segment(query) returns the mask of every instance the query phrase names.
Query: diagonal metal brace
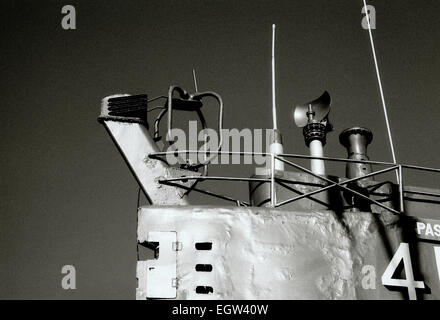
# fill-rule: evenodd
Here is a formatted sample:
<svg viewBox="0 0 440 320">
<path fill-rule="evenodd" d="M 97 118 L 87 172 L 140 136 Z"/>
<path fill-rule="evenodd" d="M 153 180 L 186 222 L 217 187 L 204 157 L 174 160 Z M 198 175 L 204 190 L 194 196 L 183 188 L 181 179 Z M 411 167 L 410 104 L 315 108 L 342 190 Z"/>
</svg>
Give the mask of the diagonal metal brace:
<svg viewBox="0 0 440 320">
<path fill-rule="evenodd" d="M 295 198 L 308 196 L 334 187 L 338 187 L 346 191 L 356 195 L 381 207 L 385 209 L 390 211 L 395 214 L 400 214 L 400 212 L 382 204 L 381 203 L 362 194 L 356 191 L 342 185 L 352 182 L 363 179 L 370 175 L 367 175 L 348 180 L 341 183 L 336 183 L 329 179 L 322 176 L 318 175 L 307 169 L 303 167 L 278 156 L 274 156 L 279 160 L 288 164 L 300 170 L 310 174 L 313 176 L 330 183 L 331 185 L 322 188 L 301 196 Z M 379 174 L 387 171 L 396 170 L 400 167 L 398 165 L 380 171 L 371 173 L 371 175 Z M 280 204 L 276 204 L 275 206 L 279 206 L 286 203 L 281 202 Z M 289 200 L 283 201 L 285 202 Z"/>
</svg>

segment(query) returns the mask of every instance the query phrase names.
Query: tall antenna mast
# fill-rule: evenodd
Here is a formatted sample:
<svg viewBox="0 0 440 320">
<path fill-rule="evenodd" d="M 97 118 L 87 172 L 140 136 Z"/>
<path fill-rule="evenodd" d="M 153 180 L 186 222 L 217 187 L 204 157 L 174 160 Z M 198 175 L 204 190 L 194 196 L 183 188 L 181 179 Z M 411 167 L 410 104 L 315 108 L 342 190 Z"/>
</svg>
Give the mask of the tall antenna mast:
<svg viewBox="0 0 440 320">
<path fill-rule="evenodd" d="M 276 28 L 275 24 L 272 24 L 272 54 L 271 58 L 272 68 L 272 102 L 273 124 L 273 130 L 271 140 L 270 149 L 270 153 L 278 155 L 279 154 L 283 154 L 283 149 L 281 133 L 279 132 L 277 124 L 276 101 L 275 73 L 275 32 Z M 277 160 L 275 160 L 274 166 L 276 170 L 284 171 L 284 162 Z"/>
<path fill-rule="evenodd" d="M 272 63 L 272 103 L 273 123 L 273 129 L 276 130 L 278 129 L 277 124 L 276 102 L 275 77 L 275 39 L 276 25 L 272 23 L 272 55 L 271 59 Z"/>
<path fill-rule="evenodd" d="M 394 147 L 388 116 L 387 111 L 382 85 L 378 64 L 375 49 L 372 32 L 371 28 L 369 15 L 368 13 L 367 4 L 365 0 L 363 0 L 364 8 L 366 16 L 367 24 L 371 47 L 372 52 L 374 61 L 378 84 L 382 103 L 383 109 L 386 125 L 391 152 L 393 161 L 393 163 L 397 163 Z M 396 170 L 396 178 L 399 182 L 399 175 Z"/>
</svg>

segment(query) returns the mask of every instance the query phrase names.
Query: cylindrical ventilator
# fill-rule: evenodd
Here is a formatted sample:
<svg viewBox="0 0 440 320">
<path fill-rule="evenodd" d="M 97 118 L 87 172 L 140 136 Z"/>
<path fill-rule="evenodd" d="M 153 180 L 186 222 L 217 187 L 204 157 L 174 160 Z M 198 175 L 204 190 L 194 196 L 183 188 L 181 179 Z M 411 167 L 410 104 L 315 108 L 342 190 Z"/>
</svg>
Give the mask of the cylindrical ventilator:
<svg viewBox="0 0 440 320">
<path fill-rule="evenodd" d="M 339 138 L 340 142 L 347 150 L 348 155 L 348 159 L 357 160 L 368 161 L 369 159 L 367 155 L 367 147 L 371 142 L 373 138 L 373 134 L 369 129 L 361 127 L 353 127 L 345 130 L 340 134 Z M 347 162 L 346 169 L 346 177 L 350 179 L 351 178 L 361 177 L 366 175 L 372 172 L 371 164 L 351 162 Z M 373 180 L 372 176 L 367 178 L 363 179 L 363 181 L 369 180 Z"/>
<path fill-rule="evenodd" d="M 372 132 L 368 129 L 360 127 L 354 127 L 344 130 L 339 137 L 340 143 L 347 149 L 348 159 L 355 160 L 368 161 L 369 159 L 367 155 L 367 146 L 371 143 L 373 136 Z M 347 162 L 346 167 L 346 177 L 349 179 L 362 177 L 372 172 L 371 164 L 354 162 Z M 349 192 L 344 192 L 344 197 L 348 203 L 352 206 L 351 211 L 369 211 L 371 210 L 369 202 Z M 368 177 L 346 185 L 351 189 L 363 194 L 368 197 L 369 193 L 367 188 L 369 183 L 374 178 Z"/>
</svg>

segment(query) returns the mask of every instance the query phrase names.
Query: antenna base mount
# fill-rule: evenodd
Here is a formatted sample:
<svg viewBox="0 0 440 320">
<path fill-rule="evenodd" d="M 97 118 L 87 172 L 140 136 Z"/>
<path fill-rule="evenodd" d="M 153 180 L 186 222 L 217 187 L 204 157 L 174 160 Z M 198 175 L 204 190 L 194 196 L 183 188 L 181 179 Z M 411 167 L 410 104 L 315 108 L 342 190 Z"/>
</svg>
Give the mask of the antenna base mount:
<svg viewBox="0 0 440 320">
<path fill-rule="evenodd" d="M 307 125 L 303 127 L 303 134 L 305 139 L 305 143 L 308 148 L 310 145 L 311 141 L 316 140 L 321 140 L 323 147 L 326 143 L 326 135 L 329 130 L 327 123 L 317 122 L 312 122 L 307 124 Z"/>
</svg>

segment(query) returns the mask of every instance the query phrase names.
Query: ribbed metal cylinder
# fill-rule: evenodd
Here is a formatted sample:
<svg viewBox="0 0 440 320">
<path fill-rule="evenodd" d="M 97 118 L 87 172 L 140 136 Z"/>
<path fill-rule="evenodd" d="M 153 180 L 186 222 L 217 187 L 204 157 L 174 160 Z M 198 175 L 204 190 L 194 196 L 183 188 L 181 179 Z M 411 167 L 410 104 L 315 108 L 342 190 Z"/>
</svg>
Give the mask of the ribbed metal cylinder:
<svg viewBox="0 0 440 320">
<path fill-rule="evenodd" d="M 373 136 L 372 132 L 369 129 L 360 127 L 354 127 L 345 130 L 340 134 L 339 138 L 340 142 L 347 150 L 348 155 L 348 159 L 357 160 L 368 161 L 369 159 L 367 155 L 367 146 L 371 143 Z M 352 178 L 361 177 L 366 175 L 372 172 L 371 164 L 348 162 L 346 166 L 346 178 Z M 375 180 L 370 177 L 364 180 Z"/>
</svg>

